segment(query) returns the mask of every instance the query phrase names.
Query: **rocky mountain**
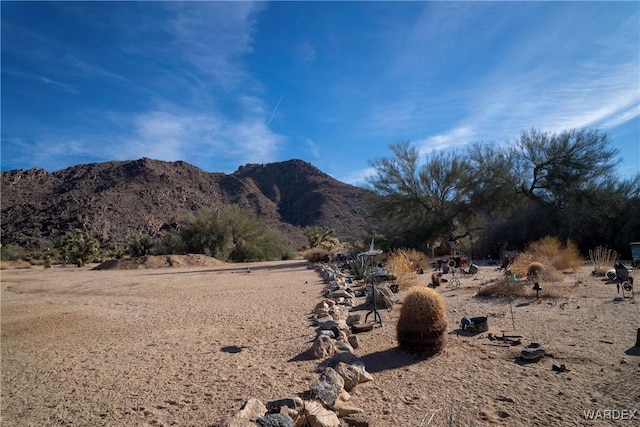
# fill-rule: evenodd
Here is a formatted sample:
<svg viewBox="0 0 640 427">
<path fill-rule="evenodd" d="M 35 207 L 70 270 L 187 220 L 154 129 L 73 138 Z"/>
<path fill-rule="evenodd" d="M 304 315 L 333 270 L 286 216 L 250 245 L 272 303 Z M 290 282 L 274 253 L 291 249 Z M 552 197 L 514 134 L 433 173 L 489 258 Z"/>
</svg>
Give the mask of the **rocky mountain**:
<svg viewBox="0 0 640 427">
<path fill-rule="evenodd" d="M 207 172 L 185 162 L 167 162 L 144 158 L 134 161 L 118 161 L 77 165 L 52 173 L 39 169 L 3 171 L 1 175 L 1 208 L 2 244 L 13 243 L 28 248 L 38 248 L 43 241 L 50 241 L 70 230 L 78 228 L 91 231 L 106 243 L 121 242 L 133 232 L 157 238 L 176 228 L 188 213 L 207 206 L 215 211 L 230 203 L 253 209 L 268 225 L 278 229 L 289 237 L 293 246 L 299 248 L 307 243 L 304 231 L 305 226 L 324 226 L 334 228 L 339 239 L 346 241 L 367 238 L 378 223 L 367 212 L 365 205 L 367 190 L 337 181 L 307 162 L 296 160 L 265 164 L 247 164 L 231 174 Z"/>
</svg>

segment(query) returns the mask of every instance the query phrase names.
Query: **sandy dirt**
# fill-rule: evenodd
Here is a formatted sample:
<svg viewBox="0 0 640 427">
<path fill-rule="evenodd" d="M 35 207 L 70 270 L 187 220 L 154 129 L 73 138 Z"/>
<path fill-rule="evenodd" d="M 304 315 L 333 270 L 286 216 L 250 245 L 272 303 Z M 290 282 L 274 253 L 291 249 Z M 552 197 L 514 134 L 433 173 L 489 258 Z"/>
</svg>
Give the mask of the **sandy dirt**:
<svg viewBox="0 0 640 427">
<path fill-rule="evenodd" d="M 216 263 L 212 266 L 91 270 L 96 266 L 1 271 L 1 425 L 8 426 L 78 425 L 83 426 L 219 426 L 251 397 L 266 401 L 304 393 L 317 378 L 318 362 L 305 355 L 316 334 L 309 320 L 313 308 L 320 300 L 323 283 L 318 273 L 301 260 L 272 263 L 230 264 Z M 463 278 L 458 289 L 438 288 L 445 298 L 449 320 L 447 348 L 440 355 L 424 360 L 398 350 L 395 329 L 401 305 L 380 312 L 384 325 L 359 335 L 361 345 L 355 351 L 375 380 L 354 388 L 350 403 L 365 410 L 358 418 L 372 426 L 543 426 L 640 425 L 640 348 L 634 346 L 640 321 L 640 298 L 616 300 L 616 286 L 590 274 L 588 266 L 564 277 L 566 283 L 575 284 L 568 298 L 548 300 L 483 300 L 474 297 L 479 287 L 498 274 L 493 267 L 481 267 L 477 275 Z M 490 331 L 472 336 L 457 332 L 461 317 L 488 316 Z M 525 363 L 517 356 L 533 341 L 540 343 L 548 354 L 537 363 Z M 489 339 L 489 334 L 521 336 L 519 346 Z M 552 365 L 564 364 L 569 372 L 554 372 Z M 355 304 L 366 314 L 363 298 Z M 430 282 L 430 273 L 420 278 Z"/>
</svg>

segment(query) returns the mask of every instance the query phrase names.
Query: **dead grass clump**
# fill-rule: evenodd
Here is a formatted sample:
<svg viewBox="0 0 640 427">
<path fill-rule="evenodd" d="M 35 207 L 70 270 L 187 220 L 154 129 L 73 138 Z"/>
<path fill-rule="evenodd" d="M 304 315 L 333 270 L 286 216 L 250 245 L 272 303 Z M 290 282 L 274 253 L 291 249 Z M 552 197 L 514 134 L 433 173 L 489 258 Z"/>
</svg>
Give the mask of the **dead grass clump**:
<svg viewBox="0 0 640 427">
<path fill-rule="evenodd" d="M 599 246 L 593 250 L 589 250 L 589 258 L 594 268 L 593 273 L 600 276 L 604 276 L 609 269 L 611 269 L 615 262 L 618 258 L 618 253 L 611 249 L 605 247 Z"/>
<path fill-rule="evenodd" d="M 529 296 L 528 291 L 531 286 L 529 282 L 521 281 L 512 281 L 505 279 L 493 282 L 481 287 L 477 292 L 477 296 L 485 298 L 505 298 L 509 297 L 516 298 Z"/>
<path fill-rule="evenodd" d="M 533 254 L 529 252 L 523 252 L 518 255 L 511 263 L 508 267 L 508 271 L 509 271 L 517 277 L 522 278 L 527 276 L 527 271 L 529 266 L 534 260 Z"/>
<path fill-rule="evenodd" d="M 17 269 L 28 269 L 32 266 L 29 262 L 21 260 L 16 260 L 18 261 L 0 261 L 0 270 Z"/>
<path fill-rule="evenodd" d="M 422 252 L 414 249 L 401 249 L 405 254 L 411 261 L 413 266 L 416 271 L 420 269 L 424 271 L 430 268 L 429 261 L 428 257 Z"/>
<path fill-rule="evenodd" d="M 552 236 L 548 236 L 530 244 L 526 251 L 531 253 L 536 261 L 542 262 L 546 265 L 548 264 L 555 269 L 560 271 L 569 269 L 574 271 L 581 266 L 584 262 L 576 245 L 570 240 L 563 245 L 558 238 Z"/>
<path fill-rule="evenodd" d="M 400 288 L 406 289 L 420 284 L 414 262 L 407 256 L 406 252 L 400 250 L 390 252 L 387 261 L 388 269 L 395 277 Z"/>
<path fill-rule="evenodd" d="M 530 281 L 512 281 L 505 279 L 489 283 L 481 287 L 478 291 L 476 295 L 481 298 L 535 298 L 536 294 Z M 570 296 L 575 287 L 571 286 L 554 285 L 546 283 L 542 285 L 542 290 L 539 297 L 552 299 L 565 298 Z"/>
<path fill-rule="evenodd" d="M 444 299 L 440 293 L 432 289 L 424 287 L 412 287 L 404 298 L 396 328 L 399 347 L 406 350 L 428 356 L 439 353 L 444 348 L 446 336 L 447 318 Z"/>
<path fill-rule="evenodd" d="M 533 265 L 535 265 L 536 280 L 553 282 L 562 280 L 562 276 L 561 272 L 564 270 L 570 270 L 574 271 L 584 263 L 575 244 L 569 241 L 564 245 L 555 237 L 548 236 L 535 242 L 531 243 L 525 251 L 518 255 L 508 268 L 517 277 L 521 278 L 530 276 L 532 272 L 528 269 Z M 543 269 L 541 270 L 538 264 L 542 265 Z"/>
<path fill-rule="evenodd" d="M 302 254 L 303 258 L 308 261 L 313 263 L 324 262 L 329 262 L 331 258 L 331 252 L 325 249 L 321 248 L 314 248 L 306 251 Z"/>
</svg>

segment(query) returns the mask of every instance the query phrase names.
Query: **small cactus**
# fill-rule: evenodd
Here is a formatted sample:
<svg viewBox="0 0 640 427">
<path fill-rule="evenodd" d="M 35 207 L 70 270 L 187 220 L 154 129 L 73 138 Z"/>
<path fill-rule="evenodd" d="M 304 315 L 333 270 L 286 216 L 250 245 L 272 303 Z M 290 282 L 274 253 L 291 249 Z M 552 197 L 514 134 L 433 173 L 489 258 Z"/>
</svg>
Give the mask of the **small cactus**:
<svg viewBox="0 0 640 427">
<path fill-rule="evenodd" d="M 396 329 L 399 347 L 405 350 L 429 356 L 439 353 L 444 347 L 446 335 L 447 320 L 444 300 L 440 293 L 432 289 L 423 287 L 415 287 L 408 291 L 403 301 Z"/>
<path fill-rule="evenodd" d="M 532 262 L 528 265 L 527 272 L 527 277 L 533 279 L 540 279 L 545 270 L 545 265 L 539 262 Z"/>
</svg>

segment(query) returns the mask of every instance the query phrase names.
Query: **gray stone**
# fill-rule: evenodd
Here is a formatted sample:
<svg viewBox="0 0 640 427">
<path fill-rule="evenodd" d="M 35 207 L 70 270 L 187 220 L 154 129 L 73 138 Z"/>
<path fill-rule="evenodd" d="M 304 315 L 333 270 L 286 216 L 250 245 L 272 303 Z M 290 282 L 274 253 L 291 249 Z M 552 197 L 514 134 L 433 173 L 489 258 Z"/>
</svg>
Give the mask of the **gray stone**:
<svg viewBox="0 0 640 427">
<path fill-rule="evenodd" d="M 318 401 L 313 400 L 305 402 L 305 409 L 307 413 L 307 420 L 309 427 L 339 427 L 341 424 L 335 412 L 327 409 Z"/>
<path fill-rule="evenodd" d="M 364 367 L 364 363 L 354 354 L 349 352 L 339 352 L 334 355 L 328 359 L 322 362 L 318 367 L 318 372 L 323 372 L 328 367 L 335 368 L 341 362 L 358 366 Z"/>
<path fill-rule="evenodd" d="M 335 371 L 343 378 L 344 382 L 344 389 L 349 392 L 359 383 L 359 372 L 351 365 L 341 362 L 339 362 L 335 368 Z"/>
<path fill-rule="evenodd" d="M 271 401 L 267 402 L 266 407 L 269 413 L 279 413 L 282 406 L 286 406 L 290 409 L 297 410 L 301 408 L 303 404 L 302 398 L 298 397 L 290 397 L 288 398 L 284 398 Z"/>
<path fill-rule="evenodd" d="M 344 351 L 353 353 L 354 351 L 353 347 L 347 342 L 339 340 L 338 339 L 335 343 L 336 347 L 338 351 Z"/>
<path fill-rule="evenodd" d="M 359 346 L 359 337 L 356 335 L 352 335 L 354 334 L 350 335 L 347 337 L 349 343 L 353 349 L 357 349 Z"/>
<path fill-rule="evenodd" d="M 255 424 L 261 427 L 295 427 L 295 424 L 290 416 L 286 414 L 280 413 L 274 414 L 268 414 L 261 418 L 256 419 L 252 420 Z"/>
<path fill-rule="evenodd" d="M 317 336 L 325 335 L 330 337 L 331 338 L 337 338 L 333 330 L 319 330 L 317 334 Z"/>
<path fill-rule="evenodd" d="M 346 320 L 347 325 L 350 326 L 356 325 L 360 323 L 362 316 L 361 314 L 352 314 L 347 317 Z"/>
<path fill-rule="evenodd" d="M 311 349 L 311 354 L 315 359 L 319 359 L 334 355 L 337 350 L 335 344 L 335 340 L 326 335 L 319 335 L 316 339 Z"/>
<path fill-rule="evenodd" d="M 330 321 L 334 321 L 333 317 L 331 317 L 328 313 L 326 316 L 319 318 L 317 318 L 314 322 L 314 324 L 318 326 Z M 330 329 L 330 327 L 328 328 L 322 328 L 325 329 Z"/>
<path fill-rule="evenodd" d="M 323 322 L 318 321 L 318 328 L 321 329 L 326 329 L 324 330 L 336 328 L 340 330 L 349 330 L 349 327 L 344 320 L 334 320 L 332 317 L 330 320 L 322 321 Z"/>
<path fill-rule="evenodd" d="M 319 379 L 327 381 L 334 383 L 339 386 L 340 390 L 344 388 L 344 381 L 342 377 L 332 368 L 326 368 Z"/>
<path fill-rule="evenodd" d="M 339 289 L 334 291 L 330 294 L 330 298 L 341 298 L 350 299 L 354 298 L 354 295 L 343 289 Z"/>
<path fill-rule="evenodd" d="M 246 401 L 238 412 L 233 416 L 236 418 L 250 419 L 254 418 L 263 417 L 268 411 L 267 407 L 259 400 L 254 398 L 251 398 Z"/>
<path fill-rule="evenodd" d="M 323 378 L 325 379 L 320 379 L 311 384 L 310 389 L 311 395 L 316 399 L 321 402 L 328 407 L 333 407 L 339 399 L 342 389 L 342 387 L 329 379 L 330 378 Z"/>
<path fill-rule="evenodd" d="M 344 381 L 344 389 L 347 391 L 351 391 L 357 384 L 374 380 L 370 373 L 366 372 L 363 364 L 350 364 L 339 362 L 334 369 L 339 375 L 343 377 Z"/>
</svg>

